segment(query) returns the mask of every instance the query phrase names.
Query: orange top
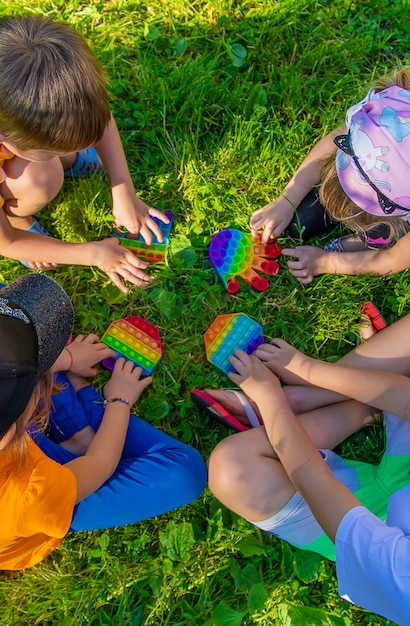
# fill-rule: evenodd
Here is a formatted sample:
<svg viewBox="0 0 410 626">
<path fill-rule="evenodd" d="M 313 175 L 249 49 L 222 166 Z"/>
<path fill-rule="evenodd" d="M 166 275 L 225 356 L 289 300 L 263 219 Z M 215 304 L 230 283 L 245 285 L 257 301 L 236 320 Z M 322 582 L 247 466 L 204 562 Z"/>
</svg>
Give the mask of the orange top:
<svg viewBox="0 0 410 626">
<path fill-rule="evenodd" d="M 74 475 L 69 469 L 47 457 L 27 435 L 27 455 L 21 467 L 16 468 L 7 450 L 0 453 L 0 570 L 19 570 L 33 566 L 41 561 L 61 543 L 70 526 L 76 499 L 76 481 Z"/>
</svg>

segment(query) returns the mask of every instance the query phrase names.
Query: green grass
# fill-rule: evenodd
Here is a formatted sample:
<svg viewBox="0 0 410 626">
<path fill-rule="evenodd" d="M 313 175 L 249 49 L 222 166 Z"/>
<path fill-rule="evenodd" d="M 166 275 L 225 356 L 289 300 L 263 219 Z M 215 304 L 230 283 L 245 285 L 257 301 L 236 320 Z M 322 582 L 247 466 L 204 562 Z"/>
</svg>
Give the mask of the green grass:
<svg viewBox="0 0 410 626">
<path fill-rule="evenodd" d="M 139 404 L 140 413 L 149 421 L 199 449 L 205 458 L 228 431 L 210 421 L 194 407 L 188 395 L 192 387 L 228 386 L 228 380 L 205 360 L 202 335 L 217 314 L 244 311 L 262 323 L 267 338 L 281 336 L 311 354 L 328 360 L 344 354 L 354 346 L 360 305 L 367 298 L 377 303 L 390 323 L 410 310 L 409 272 L 384 278 L 324 276 L 303 287 L 288 273 L 284 261 L 269 290 L 261 295 L 244 286 L 236 296 L 227 296 L 209 262 L 206 251 L 211 237 L 224 226 L 246 228 L 252 212 L 277 195 L 315 141 L 343 121 L 346 105 L 363 96 L 374 77 L 408 61 L 409 6 L 407 1 L 352 0 L 212 0 L 208 2 L 181 0 L 25 0 L 24 9 L 65 19 L 83 33 L 109 72 L 113 111 L 120 129 L 136 189 L 149 203 L 172 212 L 175 218 L 168 263 L 153 270 L 155 282 L 143 291 L 134 288 L 124 297 L 99 270 L 65 266 L 51 273 L 68 292 L 76 308 L 76 331 L 102 333 L 112 319 L 136 313 L 159 326 L 166 352 L 155 373 L 154 382 Z M 197 502 L 159 518 L 124 528 L 74 535 L 35 569 L 2 577 L 0 588 L 0 612 L 3 626 L 107 625 L 146 626 L 324 625 L 389 624 L 386 620 L 349 605 L 338 597 L 334 566 L 314 555 L 298 551 L 260 532 L 226 510 L 206 491 Z M 44 215 L 43 223 L 57 236 L 75 242 L 106 236 L 110 231 L 110 192 L 108 182 L 97 176 L 90 181 L 68 181 Z M 380 425 L 374 425 L 341 446 L 345 454 L 376 461 L 383 445 Z M 0 260 L 0 281 L 9 282 L 26 271 L 17 262 Z M 22 11 L 15 2 L 1 0 L 0 14 Z"/>
</svg>

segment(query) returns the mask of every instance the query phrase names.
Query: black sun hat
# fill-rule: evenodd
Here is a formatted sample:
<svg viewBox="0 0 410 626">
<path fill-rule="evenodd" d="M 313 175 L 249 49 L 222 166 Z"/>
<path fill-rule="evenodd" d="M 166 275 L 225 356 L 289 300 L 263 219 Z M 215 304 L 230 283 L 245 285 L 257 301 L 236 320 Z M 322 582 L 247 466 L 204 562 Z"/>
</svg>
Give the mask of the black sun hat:
<svg viewBox="0 0 410 626">
<path fill-rule="evenodd" d="M 66 344 L 72 332 L 73 320 L 73 308 L 67 294 L 53 279 L 41 274 L 29 274 L 0 289 L 0 438 L 4 436 L 8 429 L 23 413 L 37 384 L 54 363 Z"/>
</svg>

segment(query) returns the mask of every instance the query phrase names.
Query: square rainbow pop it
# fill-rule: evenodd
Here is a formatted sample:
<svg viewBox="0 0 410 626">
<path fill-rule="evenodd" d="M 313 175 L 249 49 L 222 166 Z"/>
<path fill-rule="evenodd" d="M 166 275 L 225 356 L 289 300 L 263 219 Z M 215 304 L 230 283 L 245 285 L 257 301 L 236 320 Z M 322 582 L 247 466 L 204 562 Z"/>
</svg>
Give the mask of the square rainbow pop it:
<svg viewBox="0 0 410 626">
<path fill-rule="evenodd" d="M 136 237 L 128 238 L 128 231 L 120 232 L 114 230 L 112 234 L 120 240 L 120 245 L 130 250 L 138 257 L 145 261 L 152 263 L 163 262 L 165 259 L 167 246 L 169 242 L 169 237 L 172 225 L 173 217 L 171 213 L 165 210 L 165 214 L 170 223 L 166 224 L 154 216 L 152 219 L 159 225 L 163 238 L 163 242 L 159 242 L 156 236 L 152 234 L 153 238 L 151 246 L 147 244 L 139 233 Z"/>
<path fill-rule="evenodd" d="M 217 317 L 205 333 L 204 338 L 207 359 L 218 368 L 225 373 L 235 370 L 227 360 L 233 355 L 235 350 L 240 349 L 250 354 L 260 345 L 264 343 L 263 330 L 261 326 L 251 318 L 242 313 L 221 315 Z"/>
<path fill-rule="evenodd" d="M 147 322 L 138 316 L 133 316 L 113 321 L 100 340 L 114 350 L 116 354 L 116 358 L 123 357 L 128 360 L 132 361 L 143 370 L 143 375 L 150 375 L 163 354 L 163 350 L 159 332 L 157 327 Z M 104 366 L 111 370 L 114 368 L 115 359 L 105 359 L 103 362 Z"/>
</svg>

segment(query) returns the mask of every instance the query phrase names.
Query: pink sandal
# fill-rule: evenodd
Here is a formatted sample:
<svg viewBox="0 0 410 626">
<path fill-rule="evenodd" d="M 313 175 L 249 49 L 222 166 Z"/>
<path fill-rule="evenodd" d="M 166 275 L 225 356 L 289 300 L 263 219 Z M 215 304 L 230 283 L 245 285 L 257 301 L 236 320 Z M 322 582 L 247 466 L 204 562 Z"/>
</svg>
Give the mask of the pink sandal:
<svg viewBox="0 0 410 626">
<path fill-rule="evenodd" d="M 257 416 L 244 394 L 235 390 L 225 390 L 235 394 L 239 400 L 245 411 L 245 413 L 250 423 L 250 426 L 245 425 L 232 415 L 219 403 L 206 393 L 198 389 L 191 390 L 191 398 L 198 407 L 205 411 L 207 415 L 215 419 L 225 426 L 232 429 L 237 432 L 247 431 L 251 428 L 255 428 L 261 425 Z"/>
</svg>

